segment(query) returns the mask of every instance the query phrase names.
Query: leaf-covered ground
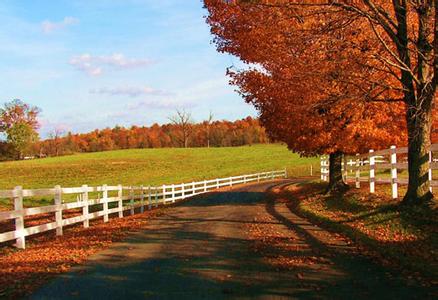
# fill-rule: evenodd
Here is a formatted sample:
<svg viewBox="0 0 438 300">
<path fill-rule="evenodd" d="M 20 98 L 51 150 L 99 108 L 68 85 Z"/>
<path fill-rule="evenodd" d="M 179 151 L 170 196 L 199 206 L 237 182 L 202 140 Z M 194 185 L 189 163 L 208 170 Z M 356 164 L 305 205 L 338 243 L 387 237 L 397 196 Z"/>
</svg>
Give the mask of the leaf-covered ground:
<svg viewBox="0 0 438 300">
<path fill-rule="evenodd" d="M 26 250 L 18 250 L 14 248 L 3 246 L 0 250 L 0 298 L 16 298 L 26 295 L 45 282 L 56 275 L 68 271 L 71 266 L 84 262 L 90 255 L 108 247 L 112 243 L 120 240 L 130 232 L 134 231 L 141 228 L 148 222 L 149 218 L 161 213 L 161 210 L 155 210 L 144 213 L 126 217 L 122 219 L 115 218 L 111 218 L 109 223 L 104 223 L 100 220 L 91 223 L 89 228 L 85 229 L 80 226 L 71 227 L 64 230 L 64 235 L 60 237 L 55 237 L 53 232 L 43 234 L 34 238 L 28 239 Z"/>
<path fill-rule="evenodd" d="M 321 194 L 325 186 L 316 182 L 289 186 L 284 192 L 291 201 L 291 205 L 303 215 L 325 227 L 344 234 L 363 247 L 362 251 L 367 252 L 380 260 L 383 264 L 395 266 L 406 272 L 410 277 L 422 278 L 431 284 L 437 284 L 438 272 L 438 212 L 426 207 L 418 208 L 401 207 L 398 200 L 394 200 L 383 190 L 373 195 L 369 193 L 366 187 L 359 189 L 350 189 L 345 195 L 329 196 Z"/>
</svg>

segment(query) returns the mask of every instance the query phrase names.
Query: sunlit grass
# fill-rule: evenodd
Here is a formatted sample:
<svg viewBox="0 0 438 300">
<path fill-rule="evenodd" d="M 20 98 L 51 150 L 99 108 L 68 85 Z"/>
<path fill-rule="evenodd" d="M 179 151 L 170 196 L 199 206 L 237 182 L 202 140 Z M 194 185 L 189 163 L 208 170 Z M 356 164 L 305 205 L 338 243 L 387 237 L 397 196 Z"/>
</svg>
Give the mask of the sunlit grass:
<svg viewBox="0 0 438 300">
<path fill-rule="evenodd" d="M 287 168 L 290 176 L 310 175 L 310 165 L 313 165 L 313 170 L 319 172 L 319 158 L 301 158 L 297 155 L 287 150 L 286 146 L 276 144 L 226 148 L 152 149 L 137 149 L 91 153 L 26 161 L 5 162 L 0 164 L 0 189 L 10 189 L 21 184 L 25 188 L 45 188 L 60 185 L 65 187 L 78 186 L 85 184 L 92 186 L 105 184 L 112 185 L 122 184 L 127 185 L 154 185 L 186 182 L 255 172 L 275 170 Z"/>
</svg>

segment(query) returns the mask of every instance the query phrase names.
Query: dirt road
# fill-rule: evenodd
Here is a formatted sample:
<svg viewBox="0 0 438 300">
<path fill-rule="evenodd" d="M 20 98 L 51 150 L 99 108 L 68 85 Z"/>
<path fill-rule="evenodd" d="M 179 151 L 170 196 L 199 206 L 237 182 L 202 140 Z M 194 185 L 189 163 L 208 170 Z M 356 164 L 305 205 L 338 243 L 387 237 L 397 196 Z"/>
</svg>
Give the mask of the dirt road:
<svg viewBox="0 0 438 300">
<path fill-rule="evenodd" d="M 143 231 L 133 233 L 123 242 L 114 244 L 108 249 L 92 257 L 85 265 L 74 268 L 71 272 L 57 278 L 34 294 L 32 299 L 204 299 L 284 299 L 427 299 L 426 291 L 412 282 L 406 282 L 382 267 L 359 255 L 347 244 L 330 234 L 300 218 L 288 209 L 285 204 L 267 195 L 267 190 L 275 186 L 292 183 L 289 181 L 275 181 L 237 188 L 204 196 L 165 210 L 163 215 L 152 220 Z M 269 245 L 258 251 L 257 241 L 250 237 L 249 230 L 255 224 L 286 235 L 285 242 L 296 251 L 285 251 Z M 281 256 L 292 261 L 297 258 L 311 257 L 314 263 L 285 269 L 271 263 L 268 254 Z"/>
</svg>

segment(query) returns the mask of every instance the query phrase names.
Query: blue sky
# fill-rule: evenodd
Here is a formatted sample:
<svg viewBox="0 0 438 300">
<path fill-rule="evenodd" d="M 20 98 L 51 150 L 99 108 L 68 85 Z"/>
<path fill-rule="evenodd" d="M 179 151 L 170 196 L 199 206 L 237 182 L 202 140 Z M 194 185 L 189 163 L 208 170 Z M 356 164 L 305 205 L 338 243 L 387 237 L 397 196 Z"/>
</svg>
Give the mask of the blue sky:
<svg viewBox="0 0 438 300">
<path fill-rule="evenodd" d="M 212 44 L 208 26 L 203 18 L 206 13 L 200 0 L 44 0 L 1 0 L 0 5 L 0 44 L 0 70 L 3 79 L 0 83 L 1 103 L 17 98 L 40 107 L 42 111 L 40 131 L 43 137 L 55 129 L 77 132 L 86 132 L 95 128 L 112 127 L 116 124 L 126 126 L 168 122 L 167 118 L 178 108 L 184 108 L 191 112 L 195 121 L 206 119 L 211 109 L 216 119 L 236 119 L 255 114 L 254 109 L 243 101 L 228 82 L 225 72 L 226 67 L 239 63 L 237 59 L 217 52 Z"/>
</svg>

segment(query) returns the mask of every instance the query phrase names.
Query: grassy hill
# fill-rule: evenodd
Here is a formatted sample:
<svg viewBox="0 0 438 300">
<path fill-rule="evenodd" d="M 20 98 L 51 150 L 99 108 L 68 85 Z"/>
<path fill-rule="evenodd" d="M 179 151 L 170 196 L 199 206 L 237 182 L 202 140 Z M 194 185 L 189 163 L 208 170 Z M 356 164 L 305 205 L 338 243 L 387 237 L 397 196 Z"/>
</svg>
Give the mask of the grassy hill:
<svg viewBox="0 0 438 300">
<path fill-rule="evenodd" d="M 281 169 L 287 168 L 290 176 L 301 176 L 310 174 L 310 165 L 313 165 L 314 170 L 319 170 L 319 158 L 301 158 L 297 155 L 287 150 L 286 146 L 276 144 L 225 148 L 195 148 L 183 149 L 175 148 L 153 149 L 138 149 L 90 153 L 25 161 L 17 161 L 0 163 L 0 189 L 10 189 L 20 184 L 25 188 L 34 188 L 51 187 L 58 184 L 65 187 L 86 184 L 91 186 L 105 184 L 114 185 L 118 184 L 133 185 L 152 185 L 176 183 L 215 178 L 248 173 Z"/>
</svg>

